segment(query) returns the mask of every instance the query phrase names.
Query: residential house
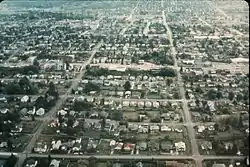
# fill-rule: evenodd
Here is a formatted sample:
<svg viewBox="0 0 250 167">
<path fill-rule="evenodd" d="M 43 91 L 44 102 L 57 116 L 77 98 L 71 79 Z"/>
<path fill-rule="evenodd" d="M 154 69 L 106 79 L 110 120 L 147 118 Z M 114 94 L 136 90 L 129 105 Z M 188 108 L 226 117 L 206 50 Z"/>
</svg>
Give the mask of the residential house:
<svg viewBox="0 0 250 167">
<path fill-rule="evenodd" d="M 134 154 L 133 153 L 135 146 L 135 144 L 130 143 L 126 143 L 125 145 L 124 143 L 123 150 L 126 152 L 130 152 L 130 154 Z"/>
<path fill-rule="evenodd" d="M 58 160 L 53 159 L 50 163 L 49 167 L 59 167 L 60 165 L 60 161 Z"/>
<path fill-rule="evenodd" d="M 73 146 L 72 151 L 80 151 L 80 150 L 82 147 L 81 143 L 82 139 L 80 137 L 79 139 L 73 140 Z"/>
<path fill-rule="evenodd" d="M 180 141 L 181 142 L 174 143 L 174 144 L 176 151 L 181 152 L 185 152 L 186 150 L 186 144 L 184 142 Z"/>
<path fill-rule="evenodd" d="M 36 115 L 41 116 L 45 114 L 45 109 L 44 108 L 40 108 L 36 111 Z"/>
<path fill-rule="evenodd" d="M 204 127 L 206 126 L 201 125 L 197 126 L 198 130 L 198 133 L 202 133 L 206 128 Z"/>
<path fill-rule="evenodd" d="M 34 148 L 34 152 L 39 153 L 45 153 L 46 152 L 48 148 L 46 144 L 39 142 L 37 142 L 35 147 Z"/>
<path fill-rule="evenodd" d="M 160 127 L 157 125 L 152 125 L 148 128 L 150 129 L 150 133 L 160 132 L 159 131 Z"/>
<path fill-rule="evenodd" d="M 38 163 L 38 161 L 33 159 L 28 159 L 26 162 L 25 167 L 36 167 Z"/>
<path fill-rule="evenodd" d="M 139 150 L 144 151 L 147 149 L 147 143 L 144 141 L 140 141 L 140 143 L 139 141 L 137 145 Z"/>
<path fill-rule="evenodd" d="M 160 147 L 162 151 L 169 153 L 173 148 L 173 143 L 170 141 L 161 141 L 160 143 Z"/>
<path fill-rule="evenodd" d="M 161 132 L 167 132 L 171 131 L 171 128 L 167 127 L 169 126 L 163 125 L 162 125 L 160 129 Z"/>
<path fill-rule="evenodd" d="M 52 144 L 52 148 L 50 149 L 54 150 L 58 150 L 62 144 L 61 140 L 57 140 L 59 141 L 52 141 L 51 146 Z"/>
<path fill-rule="evenodd" d="M 212 143 L 209 141 L 204 141 L 201 145 L 201 149 L 204 150 L 212 150 Z"/>
<path fill-rule="evenodd" d="M 27 103 L 29 99 L 29 96 L 26 95 L 22 97 L 21 100 L 22 103 Z"/>
</svg>

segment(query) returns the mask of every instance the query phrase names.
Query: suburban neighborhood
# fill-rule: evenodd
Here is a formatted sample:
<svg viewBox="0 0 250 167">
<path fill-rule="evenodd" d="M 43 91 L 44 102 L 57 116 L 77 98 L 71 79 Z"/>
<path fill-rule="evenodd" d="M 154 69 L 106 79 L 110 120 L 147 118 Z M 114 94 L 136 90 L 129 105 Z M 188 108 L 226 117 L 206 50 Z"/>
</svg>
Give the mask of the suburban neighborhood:
<svg viewBox="0 0 250 167">
<path fill-rule="evenodd" d="M 222 1 L 209 0 L 203 1 L 156 0 L 118 1 L 20 1 L 6 0 L 0 3 L 0 155 L 0 167 L 245 167 L 249 165 L 249 7 L 245 1 L 226 0 Z"/>
</svg>

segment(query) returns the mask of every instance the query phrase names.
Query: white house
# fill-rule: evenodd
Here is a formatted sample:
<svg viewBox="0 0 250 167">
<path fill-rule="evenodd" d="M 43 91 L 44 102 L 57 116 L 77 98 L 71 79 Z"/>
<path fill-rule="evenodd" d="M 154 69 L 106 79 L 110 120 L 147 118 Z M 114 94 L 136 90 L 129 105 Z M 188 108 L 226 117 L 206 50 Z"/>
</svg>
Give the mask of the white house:
<svg viewBox="0 0 250 167">
<path fill-rule="evenodd" d="M 44 108 L 40 108 L 36 111 L 36 115 L 41 116 L 45 114 L 45 109 Z"/>
<path fill-rule="evenodd" d="M 186 150 L 186 144 L 185 143 L 181 141 L 182 142 L 178 142 L 174 144 L 176 149 L 176 151 L 181 152 L 185 152 Z"/>
<path fill-rule="evenodd" d="M 21 102 L 25 103 L 28 102 L 29 98 L 30 97 L 26 95 L 21 98 Z"/>
</svg>

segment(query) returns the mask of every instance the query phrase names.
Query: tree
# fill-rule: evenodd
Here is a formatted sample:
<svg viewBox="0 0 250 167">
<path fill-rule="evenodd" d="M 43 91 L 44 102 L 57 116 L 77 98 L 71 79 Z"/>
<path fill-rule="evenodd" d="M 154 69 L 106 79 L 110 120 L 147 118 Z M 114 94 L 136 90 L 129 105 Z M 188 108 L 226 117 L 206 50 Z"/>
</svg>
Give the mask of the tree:
<svg viewBox="0 0 250 167">
<path fill-rule="evenodd" d="M 221 99 L 223 96 L 221 92 L 219 91 L 217 91 L 216 97 L 218 98 L 216 99 Z"/>
<path fill-rule="evenodd" d="M 47 92 L 50 96 L 54 96 L 54 97 L 58 98 L 59 95 L 57 91 L 56 92 L 56 88 L 53 82 L 50 82 L 49 84 L 49 88 Z"/>
<path fill-rule="evenodd" d="M 73 127 L 74 122 L 74 118 L 73 117 L 69 117 L 67 123 L 68 128 L 69 127 Z"/>
<path fill-rule="evenodd" d="M 200 102 L 200 100 L 198 99 L 195 100 L 196 106 L 199 106 Z"/>
<path fill-rule="evenodd" d="M 181 65 L 180 70 L 181 74 L 183 71 L 183 67 Z"/>
<path fill-rule="evenodd" d="M 234 94 L 233 92 L 229 92 L 228 97 L 231 102 L 233 100 L 235 95 Z"/>
<path fill-rule="evenodd" d="M 64 120 L 63 121 L 63 117 L 60 112 L 58 115 L 58 121 L 60 124 L 61 125 L 62 124 Z"/>
<path fill-rule="evenodd" d="M 126 81 L 124 85 L 123 86 L 126 92 L 127 91 L 131 89 L 131 85 L 129 81 Z"/>
<path fill-rule="evenodd" d="M 48 158 L 48 163 L 49 165 L 52 159 L 51 155 L 49 153 Z"/>
<path fill-rule="evenodd" d="M 85 87 L 84 92 L 87 93 L 91 91 L 100 91 L 100 87 L 97 85 L 91 82 L 87 82 L 89 83 L 86 83 Z"/>
<path fill-rule="evenodd" d="M 207 98 L 210 100 L 215 100 L 217 95 L 217 93 L 214 89 L 210 89 L 207 93 Z"/>
<path fill-rule="evenodd" d="M 11 154 L 10 158 L 9 156 L 6 162 L 3 166 L 4 167 L 14 167 L 17 161 L 17 157 L 12 154 Z"/>
<path fill-rule="evenodd" d="M 11 150 L 12 152 L 13 146 L 13 144 L 11 140 L 9 138 L 7 141 L 7 146 L 10 152 Z"/>
<path fill-rule="evenodd" d="M 141 99 L 145 97 L 146 92 L 145 91 L 141 91 L 141 98 L 140 96 Z"/>
<path fill-rule="evenodd" d="M 238 94 L 236 97 L 236 99 L 238 102 L 243 100 L 243 95 L 242 94 Z"/>
<path fill-rule="evenodd" d="M 32 114 L 32 121 L 35 121 L 35 114 Z"/>
<path fill-rule="evenodd" d="M 185 93 L 185 96 L 188 100 L 189 98 L 189 94 L 187 90 Z"/>
<path fill-rule="evenodd" d="M 199 93 L 203 93 L 203 91 L 200 86 L 198 86 L 195 88 L 195 92 Z"/>
<path fill-rule="evenodd" d="M 111 116 L 113 120 L 119 121 L 123 120 L 123 113 L 119 111 L 115 111 L 111 113 L 113 114 Z"/>
<path fill-rule="evenodd" d="M 35 59 L 33 63 L 33 65 L 39 67 L 39 62 Z"/>
<path fill-rule="evenodd" d="M 170 84 L 173 83 L 173 80 L 168 78 L 166 81 L 167 86 L 168 86 L 172 85 Z"/>
<path fill-rule="evenodd" d="M 220 124 L 216 123 L 214 125 L 215 130 L 218 131 L 219 129 L 219 125 Z"/>
</svg>

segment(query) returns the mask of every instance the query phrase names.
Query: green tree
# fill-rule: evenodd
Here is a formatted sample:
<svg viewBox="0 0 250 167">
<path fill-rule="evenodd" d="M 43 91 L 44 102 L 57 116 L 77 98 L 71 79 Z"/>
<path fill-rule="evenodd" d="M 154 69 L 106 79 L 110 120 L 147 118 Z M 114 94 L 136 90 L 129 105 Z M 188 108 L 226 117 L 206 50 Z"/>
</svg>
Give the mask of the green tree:
<svg viewBox="0 0 250 167">
<path fill-rule="evenodd" d="M 91 91 L 100 91 L 100 87 L 97 85 L 91 82 L 89 82 L 85 84 L 85 87 L 84 92 L 87 93 Z"/>
<path fill-rule="evenodd" d="M 111 113 L 113 114 L 111 116 L 113 120 L 119 121 L 123 120 L 123 113 L 119 111 L 115 111 Z"/>
<path fill-rule="evenodd" d="M 22 92 L 22 90 L 19 84 L 12 82 L 10 82 L 10 84 L 9 82 L 5 88 L 6 95 L 7 94 L 21 94 Z"/>
<path fill-rule="evenodd" d="M 129 81 L 126 81 L 124 85 L 123 86 L 126 92 L 127 91 L 131 89 L 131 85 Z"/>
<path fill-rule="evenodd" d="M 39 62 L 35 59 L 33 63 L 33 65 L 40 68 L 39 66 Z"/>
<path fill-rule="evenodd" d="M 196 106 L 199 106 L 200 102 L 200 100 L 198 99 L 195 100 Z"/>
<path fill-rule="evenodd" d="M 243 95 L 242 94 L 238 94 L 236 97 L 236 99 L 238 102 L 243 100 Z"/>
<path fill-rule="evenodd" d="M 67 121 L 67 126 L 69 127 L 73 127 L 73 125 L 75 121 L 73 117 L 69 117 Z"/>
<path fill-rule="evenodd" d="M 219 91 L 217 91 L 216 97 L 218 98 L 216 99 L 221 99 L 223 96 L 221 92 Z"/>
<path fill-rule="evenodd" d="M 59 95 L 53 82 L 50 82 L 49 84 L 49 88 L 47 92 L 48 94 L 57 98 L 58 98 Z"/>
<path fill-rule="evenodd" d="M 217 92 L 213 89 L 211 89 L 207 92 L 207 96 L 208 100 L 215 100 L 217 96 Z"/>
<path fill-rule="evenodd" d="M 234 94 L 233 92 L 229 92 L 228 97 L 231 102 L 233 100 L 235 95 Z"/>
</svg>

